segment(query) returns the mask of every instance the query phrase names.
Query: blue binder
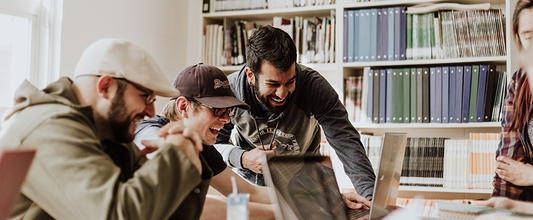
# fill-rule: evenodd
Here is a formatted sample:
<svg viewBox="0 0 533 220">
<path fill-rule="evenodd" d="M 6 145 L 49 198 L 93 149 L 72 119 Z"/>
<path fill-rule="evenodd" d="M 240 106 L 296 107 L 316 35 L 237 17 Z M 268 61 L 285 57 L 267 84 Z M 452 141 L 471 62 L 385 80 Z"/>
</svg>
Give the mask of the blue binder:
<svg viewBox="0 0 533 220">
<path fill-rule="evenodd" d="M 407 19 L 406 8 L 407 7 L 403 6 L 398 8 L 400 8 L 400 37 L 399 35 L 400 41 L 400 60 L 406 60 L 406 31 L 407 27 L 406 25 Z"/>
<path fill-rule="evenodd" d="M 448 120 L 449 118 L 448 122 L 451 123 L 456 123 L 456 121 L 454 119 L 455 104 L 456 88 L 456 67 L 454 66 L 450 66 L 449 69 L 449 106 L 448 115 L 449 113 Z"/>
<path fill-rule="evenodd" d="M 343 43 L 344 41 L 343 48 L 343 62 L 353 62 L 354 60 L 354 26 L 353 22 L 354 10 L 350 10 L 348 11 L 344 11 L 344 29 L 343 38 L 344 36 Z"/>
<path fill-rule="evenodd" d="M 370 9 L 370 54 L 368 62 L 369 61 L 376 61 L 377 55 L 377 42 L 378 38 L 377 33 L 377 15 L 377 9 L 375 8 L 371 8 L 373 9 Z"/>
<path fill-rule="evenodd" d="M 454 119 L 456 123 L 462 123 L 462 113 L 463 93 L 463 89 L 464 73 L 463 75 L 464 67 L 462 66 L 457 66 L 456 69 L 456 85 L 455 92 L 456 90 L 455 104 L 455 108 L 454 115 L 455 113 Z"/>
<path fill-rule="evenodd" d="M 388 10 L 388 33 L 387 31 L 388 37 L 388 43 L 387 56 L 387 60 L 391 61 L 394 60 L 394 54 L 395 30 L 395 13 L 394 15 L 395 8 L 393 7 L 389 7 Z"/>
<path fill-rule="evenodd" d="M 449 115 L 448 116 L 449 108 L 449 67 L 442 67 L 442 113 L 441 122 L 444 123 L 448 123 Z"/>
<path fill-rule="evenodd" d="M 436 117 L 435 121 L 438 123 L 442 123 L 442 118 L 441 120 L 442 114 L 442 67 L 436 67 L 435 74 L 436 78 L 435 79 L 436 88 L 435 95 L 436 93 L 435 108 L 435 117 Z"/>
</svg>

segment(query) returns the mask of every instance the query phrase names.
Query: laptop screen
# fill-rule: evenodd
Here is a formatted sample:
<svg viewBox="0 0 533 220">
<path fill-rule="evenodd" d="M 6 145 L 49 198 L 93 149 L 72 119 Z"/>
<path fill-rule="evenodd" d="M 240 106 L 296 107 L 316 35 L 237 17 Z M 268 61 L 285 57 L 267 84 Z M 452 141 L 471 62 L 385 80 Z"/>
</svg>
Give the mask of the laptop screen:
<svg viewBox="0 0 533 220">
<path fill-rule="evenodd" d="M 271 199 L 277 208 L 276 213 L 278 219 L 348 219 L 347 210 L 339 190 L 329 157 L 319 156 L 275 156 L 268 159 L 264 158 L 262 163 L 266 183 L 270 191 Z M 382 153 L 374 190 L 374 196 L 370 213 L 370 219 L 381 218 L 390 212 L 395 207 L 404 155 L 407 136 L 405 133 L 385 133 L 382 145 Z"/>
<path fill-rule="evenodd" d="M 268 159 L 268 168 L 264 174 L 272 178 L 266 178 L 267 181 L 272 181 L 272 183 L 266 185 L 274 185 L 280 206 L 282 212 L 285 220 L 289 215 L 296 219 L 347 219 L 346 214 L 346 208 L 344 204 L 337 185 L 329 157 L 315 156 L 277 156 Z M 290 209 L 282 210 L 288 206 Z"/>
</svg>

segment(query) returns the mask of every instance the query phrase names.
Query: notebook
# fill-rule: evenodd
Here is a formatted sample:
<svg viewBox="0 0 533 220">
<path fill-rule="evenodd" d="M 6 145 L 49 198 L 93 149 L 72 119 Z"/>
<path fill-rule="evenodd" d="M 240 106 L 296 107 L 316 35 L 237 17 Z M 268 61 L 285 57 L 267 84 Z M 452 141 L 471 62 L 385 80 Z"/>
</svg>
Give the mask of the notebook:
<svg viewBox="0 0 533 220">
<path fill-rule="evenodd" d="M 16 200 L 20 192 L 21 187 L 34 157 L 35 153 L 35 149 L 10 149 L 8 150 L 0 150 L 0 220 L 3 220 L 8 218 Z"/>
<path fill-rule="evenodd" d="M 467 220 L 471 219 L 474 220 L 478 216 L 483 214 L 496 213 L 500 213 L 506 215 L 531 218 L 533 215 L 532 214 L 522 213 L 517 212 L 507 209 L 503 209 L 481 206 L 471 205 L 467 204 L 453 203 L 441 201 L 436 201 L 435 204 L 439 216 L 442 217 L 456 219 L 463 219 Z"/>
<path fill-rule="evenodd" d="M 266 184 L 269 189 L 269 194 L 275 210 L 276 218 L 281 220 L 306 219 L 338 219 L 342 220 L 349 219 L 380 219 L 396 208 L 396 202 L 407 137 L 407 133 L 385 133 L 383 137 L 381 157 L 374 189 L 372 204 L 370 209 L 353 210 L 346 208 L 339 190 L 329 157 L 319 156 L 276 156 L 269 158 L 263 157 L 262 163 Z"/>
</svg>

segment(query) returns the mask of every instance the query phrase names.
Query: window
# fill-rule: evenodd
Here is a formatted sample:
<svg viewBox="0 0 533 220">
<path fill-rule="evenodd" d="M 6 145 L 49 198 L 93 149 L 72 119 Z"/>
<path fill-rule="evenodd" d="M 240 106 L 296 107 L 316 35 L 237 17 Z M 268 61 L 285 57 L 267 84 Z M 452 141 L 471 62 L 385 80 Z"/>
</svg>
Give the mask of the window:
<svg viewBox="0 0 533 220">
<path fill-rule="evenodd" d="M 8 108 L 13 106 L 13 101 L 14 93 L 21 83 L 25 80 L 27 80 L 41 89 L 45 86 L 59 77 L 59 56 L 60 34 L 62 7 L 62 0 L 1 0 L 0 5 L 0 36 L 0 113 L 2 114 Z"/>
</svg>

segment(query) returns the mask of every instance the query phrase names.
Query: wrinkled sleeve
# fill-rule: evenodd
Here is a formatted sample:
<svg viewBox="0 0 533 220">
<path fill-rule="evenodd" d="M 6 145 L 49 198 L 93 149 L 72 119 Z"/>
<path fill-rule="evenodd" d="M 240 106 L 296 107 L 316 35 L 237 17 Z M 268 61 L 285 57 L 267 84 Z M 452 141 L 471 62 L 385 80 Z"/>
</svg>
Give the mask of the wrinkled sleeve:
<svg viewBox="0 0 533 220">
<path fill-rule="evenodd" d="M 120 170 L 106 154 L 102 151 L 100 142 L 81 115 L 72 114 L 48 119 L 29 134 L 22 142 L 22 146 L 31 146 L 37 149 L 37 153 L 22 190 L 23 194 L 55 219 L 167 219 L 190 194 L 204 192 L 202 182 L 209 181 L 211 175 L 210 170 L 200 175 L 188 157 L 178 148 L 168 143 L 160 147 L 160 152 L 150 161 L 141 160 L 136 162 L 143 165 L 138 168 L 133 177 L 126 182 L 118 181 Z M 191 144 L 189 140 L 183 138 L 183 144 Z"/>
<path fill-rule="evenodd" d="M 513 113 L 513 105 L 515 94 L 516 86 L 522 74 L 520 70 L 513 74 L 511 81 L 509 84 L 506 97 L 503 104 L 504 104 L 502 112 L 503 115 L 501 125 L 502 129 L 501 134 L 501 139 L 496 154 L 496 158 L 499 156 L 505 156 L 518 161 L 525 162 L 525 154 L 522 143 L 520 139 L 520 134 L 517 132 L 510 131 L 512 115 Z M 515 185 L 502 179 L 496 174 L 493 181 L 493 191 L 492 196 L 501 196 L 513 199 L 518 199 L 525 187 Z"/>
<path fill-rule="evenodd" d="M 338 95 L 329 83 L 321 76 L 317 73 L 314 77 L 309 79 L 306 86 L 309 88 L 317 88 L 315 89 L 308 89 L 308 98 L 307 102 L 312 104 L 311 109 L 319 123 L 323 129 L 327 140 L 337 154 L 344 167 L 346 174 L 350 179 L 359 195 L 371 200 L 375 181 L 375 175 L 371 165 L 360 140 L 360 135 L 348 119 L 348 115 L 346 109 L 339 99 Z"/>
</svg>

